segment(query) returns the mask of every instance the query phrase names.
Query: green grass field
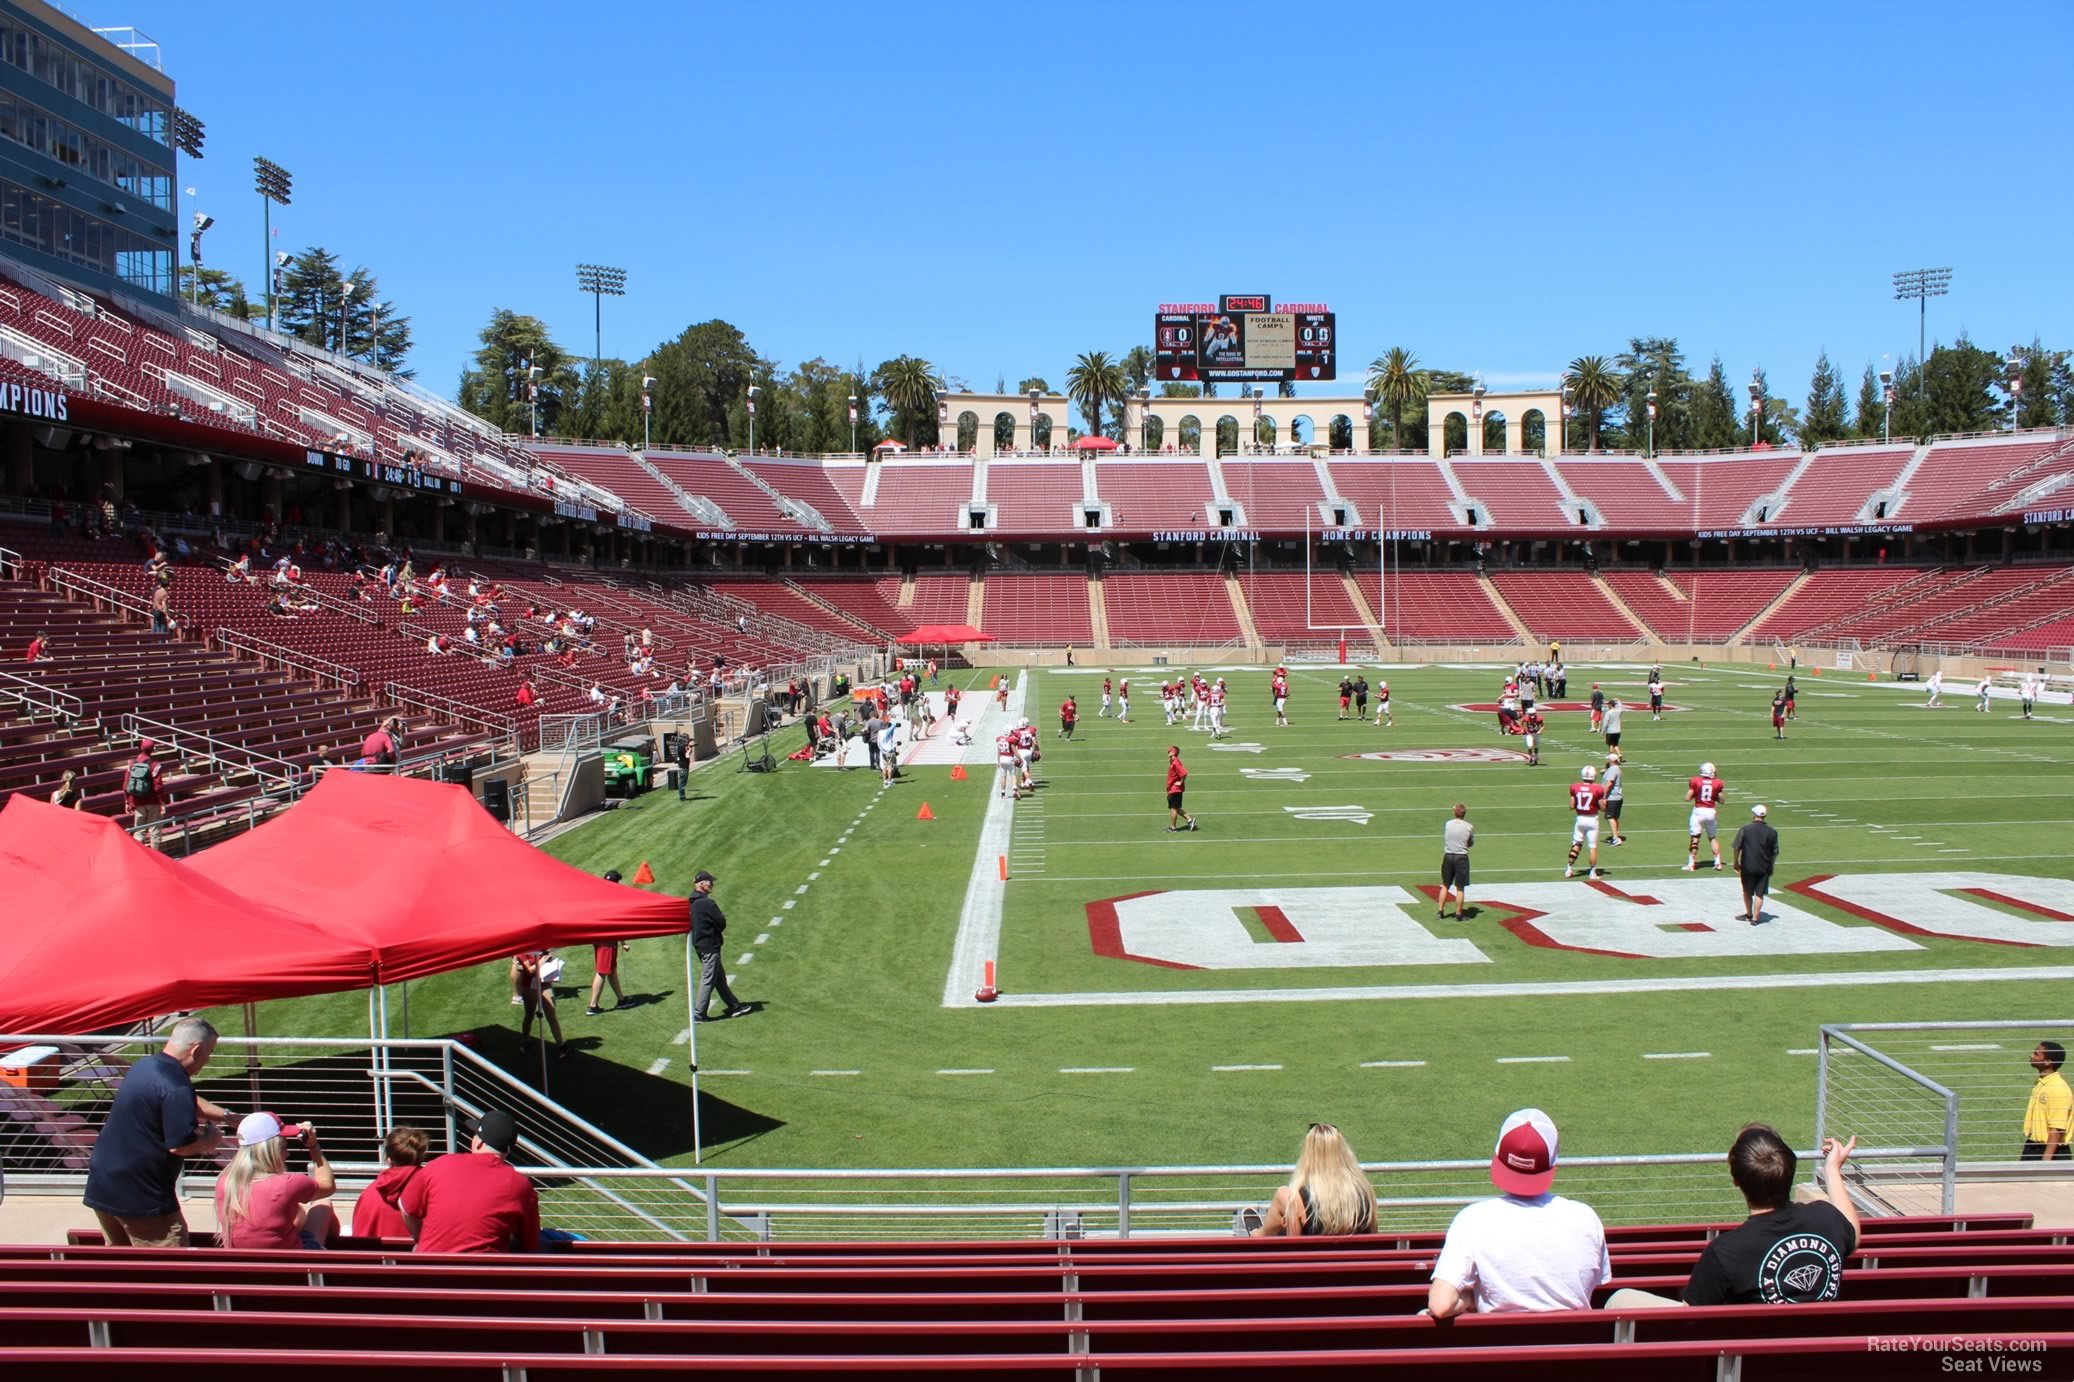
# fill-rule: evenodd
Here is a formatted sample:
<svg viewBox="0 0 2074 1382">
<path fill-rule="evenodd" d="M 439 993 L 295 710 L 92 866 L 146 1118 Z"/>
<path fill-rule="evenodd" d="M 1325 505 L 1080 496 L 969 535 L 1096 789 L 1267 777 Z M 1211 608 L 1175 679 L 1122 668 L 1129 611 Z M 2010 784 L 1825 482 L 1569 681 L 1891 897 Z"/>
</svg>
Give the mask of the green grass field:
<svg viewBox="0 0 2074 1382">
<path fill-rule="evenodd" d="M 699 867 L 718 874 L 735 988 L 756 1014 L 698 1029 L 708 1159 L 725 1166 L 1222 1164 L 1287 1160 L 1309 1120 L 1333 1120 L 1367 1160 L 1484 1155 L 1505 1111 L 1536 1103 L 1555 1113 L 1569 1154 L 1718 1148 L 1744 1120 L 1769 1118 L 1798 1141 L 1813 1130 L 1815 1030 L 1820 1022 L 2044 1017 L 2064 1011 L 2063 924 L 2007 901 L 1905 886 L 1895 895 L 2019 928 L 2023 945 L 1905 933 L 1784 885 L 1815 876 L 1869 877 L 1939 871 L 2068 878 L 2070 711 L 2025 724 L 2006 700 L 1982 717 L 1955 687 L 1944 710 L 1922 709 L 1923 692 L 1837 672 L 1801 676 L 1800 718 L 1777 743 L 1767 713 L 1777 674 L 1754 667 L 1667 668 L 1674 714 L 1627 713 L 1627 846 L 1601 849 L 1607 888 L 1561 879 L 1571 824 L 1564 791 L 1583 763 L 1604 758 L 1581 713 L 1551 713 L 1540 765 L 1356 759 L 1375 750 L 1511 749 L 1488 714 L 1453 707 L 1495 700 L 1502 675 L 1493 667 L 1390 667 L 1395 727 L 1335 721 L 1337 667 L 1294 668 L 1290 728 L 1273 727 L 1263 671 L 1230 671 L 1232 746 L 1161 726 L 1153 675 L 1135 675 L 1134 726 L 1096 718 L 1101 671 L 1043 672 L 1027 678 L 1027 713 L 1045 733 L 1040 792 L 1016 808 L 999 923 L 1000 1005 L 944 1002 L 969 879 L 996 871 L 980 844 L 993 770 L 911 769 L 902 786 L 785 763 L 775 775 L 737 775 L 728 759 L 697 772 L 689 803 L 659 791 L 554 840 L 550 852 L 590 871 L 652 865 L 659 891 L 682 896 Z M 561 1013 L 578 1053 L 555 1071 L 554 1094 L 659 1160 L 688 1158 L 683 945 L 653 940 L 626 957 L 630 991 L 654 1001 L 588 1018 L 589 956 L 572 954 Z M 1734 875 L 1684 874 L 1686 780 L 1709 758 L 1729 784 L 1723 840 L 1764 800 L 1783 839 L 1773 921 L 1753 933 L 1737 912 Z M 521 1066 L 501 966 L 413 986 L 414 1033 L 471 1032 L 490 1057 Z M 1223 968 L 1175 968 L 1098 952 L 1088 904 L 1161 890 L 1180 901 L 1163 935 Z M 1441 824 L 1460 800 L 1479 830 L 1469 919 L 1434 919 Z M 362 998 L 275 1004 L 261 1022 L 267 1033 L 348 1033 L 365 1026 Z M 1161 778 L 1167 742 L 1183 744 L 1198 833 L 1168 835 Z M 1578 668 L 1569 689 L 1643 701 L 1643 668 Z M 1729 954 L 1620 958 L 1638 935 L 1651 944 L 1729 947 Z M 1056 706 L 1070 691 L 1083 708 L 1075 743 L 1058 742 Z M 1468 996 L 1424 996 L 1417 990 L 1467 985 Z M 1906 946 L 1832 954 L 1825 945 Z M 1806 953 L 1766 953 L 1800 935 Z"/>
</svg>

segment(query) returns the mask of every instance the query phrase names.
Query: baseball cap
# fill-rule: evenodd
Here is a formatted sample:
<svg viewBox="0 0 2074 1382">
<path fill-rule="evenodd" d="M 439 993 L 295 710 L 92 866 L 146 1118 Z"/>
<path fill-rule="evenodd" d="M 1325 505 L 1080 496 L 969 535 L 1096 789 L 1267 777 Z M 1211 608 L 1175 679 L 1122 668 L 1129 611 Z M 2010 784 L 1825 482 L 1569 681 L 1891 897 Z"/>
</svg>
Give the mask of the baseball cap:
<svg viewBox="0 0 2074 1382">
<path fill-rule="evenodd" d="M 238 1145 L 242 1147 L 257 1146 L 282 1135 L 283 1127 L 277 1115 L 267 1112 L 255 1112 L 245 1116 L 238 1125 Z"/>
<path fill-rule="evenodd" d="M 1767 809 L 1765 805 L 1760 803 L 1752 806 L 1751 813 L 1754 817 L 1761 819 L 1767 817 Z"/>
<path fill-rule="evenodd" d="M 694 883 L 705 882 L 717 882 L 717 879 L 708 871 L 702 869 L 695 874 Z"/>
<path fill-rule="evenodd" d="M 622 881 L 622 876 L 619 870 L 615 869 L 607 870 L 603 875 L 603 881 L 614 883 L 618 883 Z"/>
<path fill-rule="evenodd" d="M 1546 1193 L 1550 1188 L 1556 1169 L 1558 1150 L 1558 1132 L 1551 1118 L 1537 1107 L 1515 1111 L 1502 1124 L 1491 1165 L 1491 1178 L 1495 1186 L 1505 1193 L 1529 1197 Z"/>
<path fill-rule="evenodd" d="M 139 740 L 138 748 L 144 751 L 150 751 L 156 749 L 156 744 L 154 740 L 147 738 Z"/>
<path fill-rule="evenodd" d="M 503 1154 L 509 1154 L 515 1146 L 518 1133 L 515 1121 L 510 1114 L 500 1110 L 488 1110 L 477 1119 L 463 1119 L 462 1127 L 472 1136 L 480 1139 L 486 1147 Z"/>
</svg>

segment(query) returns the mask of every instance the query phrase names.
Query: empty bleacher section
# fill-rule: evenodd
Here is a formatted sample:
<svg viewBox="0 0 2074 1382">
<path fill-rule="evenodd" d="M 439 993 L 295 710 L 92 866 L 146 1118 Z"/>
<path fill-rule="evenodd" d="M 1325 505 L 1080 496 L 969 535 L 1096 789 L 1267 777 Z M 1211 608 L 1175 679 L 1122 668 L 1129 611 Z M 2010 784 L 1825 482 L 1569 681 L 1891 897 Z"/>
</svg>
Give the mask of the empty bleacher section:
<svg viewBox="0 0 2074 1382">
<path fill-rule="evenodd" d="M 1687 526 L 1703 531 L 1733 529 L 1769 521 L 1770 513 L 1759 514 L 1759 502 L 1777 495 L 1802 458 L 1797 451 L 1686 459 L 1662 459 L 1657 465 L 1691 503 Z"/>
<path fill-rule="evenodd" d="M 1792 485 L 1783 504 L 1773 511 L 1767 523 L 1796 528 L 1820 524 L 1848 525 L 1877 520 L 1868 511 L 1874 496 L 1890 489 L 1916 452 L 1913 444 L 1881 445 L 1829 446 L 1813 454 Z"/>
<path fill-rule="evenodd" d="M 1579 526 L 1576 508 L 1567 503 L 1544 467 L 1536 460 L 1484 461 L 1458 457 L 1449 462 L 1458 482 L 1480 511 L 1479 525 L 1537 530 Z"/>
<path fill-rule="evenodd" d="M 839 612 L 844 617 L 881 637 L 896 636 L 914 626 L 914 620 L 897 606 L 902 581 L 898 578 L 864 574 L 811 574 L 795 572 L 788 577 L 790 583 L 810 598 Z"/>
<path fill-rule="evenodd" d="M 1581 572 L 1538 570 L 1495 571 L 1491 578 L 1499 594 L 1539 641 L 1581 639 L 1637 641 L 1645 635 L 1607 598 L 1598 581 Z"/>
<path fill-rule="evenodd" d="M 1214 496 L 1207 468 L 1197 459 L 1171 459 L 1157 462 L 1106 460 L 1095 463 L 1097 491 L 1101 500 L 1110 506 L 1115 526 L 1132 531 L 1199 529 L 1214 525 Z"/>
<path fill-rule="evenodd" d="M 2026 486 L 2021 477 L 2047 460 L 2064 454 L 2063 443 L 2053 435 L 2039 433 L 2017 438 L 1958 439 L 1932 444 L 1920 463 L 1903 485 L 1904 497 L 1899 507 L 1890 511 L 1890 518 L 1917 525 L 1950 518 L 1988 516 L 1998 512 Z"/>
<path fill-rule="evenodd" d="M 1518 640 L 1517 632 L 1491 598 L 1488 582 L 1467 572 L 1392 572 L 1383 578 L 1371 571 L 1357 577 L 1366 602 L 1382 622 L 1383 632 L 1392 643 L 1480 643 L 1511 644 Z"/>
<path fill-rule="evenodd" d="M 1736 635 L 1799 577 L 1798 570 L 1688 572 L 1658 575 L 1635 571 L 1610 571 L 1602 578 L 1625 605 L 1665 642 L 1724 642 Z"/>
<path fill-rule="evenodd" d="M 1214 572 L 1111 570 L 1102 581 L 1110 643 L 1116 647 L 1181 645 L 1208 647 L 1240 643 L 1244 635 L 1230 601 L 1224 577 Z"/>
<path fill-rule="evenodd" d="M 1238 579 L 1256 630 L 1264 642 L 1294 648 L 1335 646 L 1343 629 L 1351 642 L 1369 643 L 1366 621 L 1353 603 L 1338 572 L 1329 568 L 1321 571 L 1266 571 L 1245 573 Z"/>
<path fill-rule="evenodd" d="M 805 535 L 810 530 L 781 511 L 768 492 L 723 456 L 708 452 L 675 451 L 658 448 L 644 452 L 644 459 L 693 498 L 706 501 L 726 515 L 729 527 L 737 531 Z"/>
<path fill-rule="evenodd" d="M 850 534 L 870 531 L 869 525 L 861 523 L 850 502 L 833 482 L 829 468 L 816 461 L 760 458 L 743 462 L 744 468 L 781 494 L 819 515 L 835 533 Z"/>
<path fill-rule="evenodd" d="M 1666 486 L 1667 477 L 1644 460 L 1612 457 L 1565 457 L 1555 461 L 1555 468 L 1572 491 L 1596 506 L 1608 530 L 1644 533 L 1667 533 L 1691 530 L 1693 505 L 1689 495 L 1674 495 Z"/>
<path fill-rule="evenodd" d="M 912 602 L 901 607 L 909 627 L 937 624 L 966 624 L 968 620 L 971 578 L 964 570 L 919 572 L 912 577 Z M 897 600 L 901 581 L 889 578 L 881 581 L 880 590 L 889 602 Z"/>
<path fill-rule="evenodd" d="M 1329 463 L 1339 494 L 1355 506 L 1356 527 L 1402 530 L 1459 531 L 1464 523 L 1451 509 L 1452 494 L 1437 463 L 1423 458 L 1389 458 L 1338 457 Z"/>
<path fill-rule="evenodd" d="M 1077 461 L 1036 460 L 996 460 L 986 465 L 986 502 L 994 511 L 993 526 L 1002 533 L 1062 534 L 1084 527 L 1081 487 L 1082 466 Z"/>
<path fill-rule="evenodd" d="M 616 446 L 579 447 L 567 445 L 538 449 L 534 454 L 618 494 L 638 509 L 648 514 L 683 523 L 691 522 L 691 515 L 680 503 L 677 496 L 658 480 L 623 448 Z"/>
<path fill-rule="evenodd" d="M 1317 531 L 1328 525 L 1321 518 L 1319 503 L 1326 497 L 1320 485 L 1316 465 L 1310 461 L 1284 461 L 1253 459 L 1241 462 L 1228 459 L 1222 467 L 1229 498 L 1239 504 L 1244 526 L 1251 529 L 1272 528 L 1278 531 Z"/>
<path fill-rule="evenodd" d="M 933 457 L 869 463 L 875 469 L 876 491 L 872 505 L 856 501 L 856 512 L 866 529 L 883 536 L 942 537 L 968 531 L 973 479 L 971 460 Z"/>
<path fill-rule="evenodd" d="M 1897 592 L 1935 578 L 1921 567 L 1884 566 L 1869 568 L 1825 570 L 1785 600 L 1750 631 L 1752 636 L 1791 640 L 1871 604 L 1895 597 Z"/>
<path fill-rule="evenodd" d="M 996 571 L 989 574 L 985 583 L 985 631 L 1007 646 L 1089 646 L 1093 640 L 1087 576 L 1078 570 L 1043 574 Z M 962 611 L 955 622 L 964 622 Z"/>
</svg>

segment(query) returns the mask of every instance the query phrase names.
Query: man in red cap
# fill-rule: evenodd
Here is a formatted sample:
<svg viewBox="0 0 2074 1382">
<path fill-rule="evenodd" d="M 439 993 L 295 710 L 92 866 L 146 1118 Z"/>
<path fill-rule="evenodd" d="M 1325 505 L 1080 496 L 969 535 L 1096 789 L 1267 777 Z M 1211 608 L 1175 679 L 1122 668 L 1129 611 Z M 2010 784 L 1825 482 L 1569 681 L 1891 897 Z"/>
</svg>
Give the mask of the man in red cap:
<svg viewBox="0 0 2074 1382">
<path fill-rule="evenodd" d="M 1535 1107 L 1513 1112 L 1503 1123 L 1491 1164 L 1490 1177 L 1501 1195 L 1465 1206 L 1451 1222 L 1429 1288 L 1428 1314 L 1438 1321 L 1469 1312 L 1530 1312 L 1591 1308 L 1594 1290 L 1612 1278 L 1604 1228 L 1590 1207 L 1550 1192 L 1557 1164 L 1558 1132 L 1549 1115 Z"/>
</svg>

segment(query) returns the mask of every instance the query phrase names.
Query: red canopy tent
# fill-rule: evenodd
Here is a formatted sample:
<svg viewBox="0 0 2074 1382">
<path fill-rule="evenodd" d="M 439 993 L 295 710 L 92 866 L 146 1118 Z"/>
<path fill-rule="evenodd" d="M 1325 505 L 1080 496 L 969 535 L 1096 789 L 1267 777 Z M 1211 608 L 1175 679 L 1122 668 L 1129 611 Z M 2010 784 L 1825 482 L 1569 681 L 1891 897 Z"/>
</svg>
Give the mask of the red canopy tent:
<svg viewBox="0 0 2074 1382">
<path fill-rule="evenodd" d="M 1087 451 L 1091 450 L 1112 451 L 1117 450 L 1119 444 L 1114 440 L 1105 436 L 1090 434 L 1078 438 L 1072 443 L 1073 449 Z"/>
<path fill-rule="evenodd" d="M 182 1010 L 366 988 L 375 978 L 368 945 L 315 930 L 295 917 L 203 876 L 137 843 L 111 819 L 15 796 L 0 813 L 0 886 L 11 903 L 7 942 L 0 954 L 0 1030 L 25 1034 L 86 1032 Z"/>
<path fill-rule="evenodd" d="M 968 625 L 944 625 L 921 626 L 894 640 L 901 644 L 940 644 L 996 641 L 994 636 Z"/>
<path fill-rule="evenodd" d="M 291 809 L 249 833 L 216 846 L 183 866 L 205 880 L 263 899 L 317 930 L 372 951 L 375 983 L 401 982 L 508 957 L 521 951 L 687 932 L 688 902 L 595 878 L 540 851 L 504 829 L 461 786 L 383 775 L 333 771 Z"/>
</svg>

